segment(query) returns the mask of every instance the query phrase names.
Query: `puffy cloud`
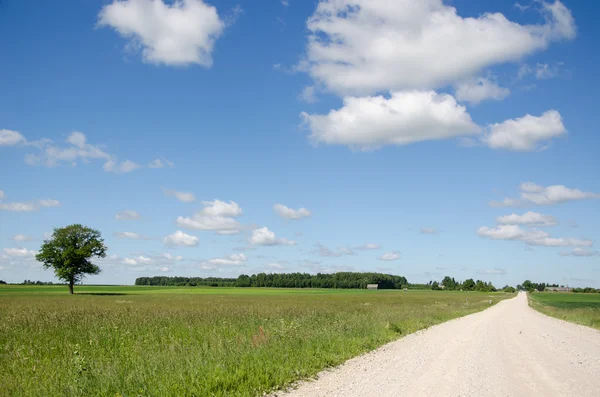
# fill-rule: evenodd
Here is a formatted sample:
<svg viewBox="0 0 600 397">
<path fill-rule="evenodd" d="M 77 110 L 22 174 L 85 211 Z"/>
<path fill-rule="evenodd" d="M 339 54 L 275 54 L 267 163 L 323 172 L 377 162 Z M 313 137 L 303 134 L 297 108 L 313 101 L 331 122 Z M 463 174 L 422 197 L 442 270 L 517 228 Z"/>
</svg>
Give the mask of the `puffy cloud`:
<svg viewBox="0 0 600 397">
<path fill-rule="evenodd" d="M 14 241 L 18 241 L 21 242 L 30 241 L 34 239 L 32 237 L 21 234 L 17 234 L 10 238 Z"/>
<path fill-rule="evenodd" d="M 575 248 L 570 251 L 565 251 L 558 253 L 562 256 L 570 256 L 587 257 L 596 256 L 600 255 L 600 252 L 595 250 L 591 250 L 577 247 L 579 248 Z"/>
<path fill-rule="evenodd" d="M 494 82 L 486 78 L 480 78 L 467 80 L 460 83 L 455 86 L 455 96 L 458 101 L 465 102 L 472 104 L 477 104 L 487 99 L 500 100 L 504 99 L 510 94 L 510 90 L 499 86 Z"/>
<path fill-rule="evenodd" d="M 367 243 L 360 246 L 354 247 L 354 249 L 359 250 L 373 250 L 380 249 L 381 247 L 381 245 L 374 243 Z"/>
<path fill-rule="evenodd" d="M 36 252 L 32 250 L 29 250 L 25 248 L 4 248 L 3 251 L 6 256 L 11 257 L 16 257 L 20 258 L 33 257 L 36 255 Z"/>
<path fill-rule="evenodd" d="M 378 258 L 379 260 L 384 261 L 392 261 L 399 260 L 401 256 L 399 252 L 395 251 L 391 252 L 389 252 L 385 253 Z"/>
<path fill-rule="evenodd" d="M 127 173 L 139 169 L 141 166 L 129 160 L 124 161 L 120 163 L 116 161 L 111 159 L 104 164 L 103 168 L 106 172 L 121 173 Z"/>
<path fill-rule="evenodd" d="M 201 213 L 208 216 L 217 217 L 234 217 L 242 215 L 242 210 L 238 204 L 233 201 L 229 201 L 229 203 L 216 199 L 212 201 L 203 201 L 204 208 Z"/>
<path fill-rule="evenodd" d="M 179 216 L 176 221 L 177 225 L 182 228 L 199 230 L 214 231 L 218 234 L 225 235 L 236 234 L 241 233 L 242 225 L 233 218 L 218 216 L 206 216 L 198 214 L 191 217 L 183 217 Z"/>
<path fill-rule="evenodd" d="M 117 238 L 122 239 L 143 240 L 149 240 L 152 238 L 132 232 L 116 232 L 112 234 Z"/>
<path fill-rule="evenodd" d="M 296 245 L 296 241 L 276 237 L 275 233 L 271 231 L 266 227 L 255 229 L 252 231 L 252 235 L 249 241 L 251 244 L 256 245 L 272 246 L 277 245 Z"/>
<path fill-rule="evenodd" d="M 179 246 L 186 247 L 193 247 L 198 245 L 199 241 L 198 237 L 190 235 L 178 230 L 174 233 L 165 237 L 163 241 L 165 245 Z"/>
<path fill-rule="evenodd" d="M 519 206 L 528 204 L 541 205 L 550 205 L 570 201 L 588 199 L 600 198 L 600 194 L 591 192 L 587 192 L 576 189 L 572 189 L 562 185 L 553 185 L 546 187 L 541 186 L 531 182 L 525 182 L 520 185 L 520 199 L 506 198 L 502 202 L 492 201 L 489 204 L 494 207 Z"/>
<path fill-rule="evenodd" d="M 116 214 L 115 217 L 116 220 L 137 220 L 141 219 L 141 215 L 137 212 L 132 210 L 125 210 Z"/>
<path fill-rule="evenodd" d="M 434 228 L 421 228 L 420 233 L 423 234 L 437 234 L 437 230 Z"/>
<path fill-rule="evenodd" d="M 353 255 L 355 254 L 353 250 L 347 247 L 341 247 L 334 251 L 327 247 L 321 244 L 315 244 L 315 248 L 313 252 L 314 253 L 320 256 L 327 257 L 340 257 L 346 255 Z"/>
<path fill-rule="evenodd" d="M 42 199 L 44 200 L 39 200 L 37 201 L 37 205 L 40 207 L 58 207 L 60 206 L 60 202 L 58 200 L 50 199 Z"/>
<path fill-rule="evenodd" d="M 385 145 L 403 145 L 422 141 L 446 139 L 454 137 L 476 134 L 480 132 L 480 128 L 473 122 L 465 107 L 458 104 L 452 96 L 447 94 L 439 94 L 433 91 L 407 91 L 403 92 L 391 92 L 389 99 L 383 96 L 361 97 L 345 97 L 341 109 L 331 110 L 327 115 L 309 114 L 305 112 L 301 114 L 305 123 L 311 131 L 310 138 L 314 143 L 345 145 L 363 150 L 375 149 Z"/>
<path fill-rule="evenodd" d="M 575 247 L 592 246 L 593 242 L 590 240 L 586 240 L 571 238 L 553 238 L 546 232 L 538 230 L 527 231 L 516 225 L 500 225 L 494 228 L 480 227 L 477 232 L 479 236 L 497 240 L 511 240 L 522 241 L 529 245 L 533 245 L 551 247 L 562 247 L 571 246 Z"/>
<path fill-rule="evenodd" d="M 26 142 L 25 137 L 16 131 L 5 129 L 0 129 L 0 146 L 11 146 Z"/>
<path fill-rule="evenodd" d="M 212 53 L 216 39 L 221 35 L 226 25 L 224 21 L 219 18 L 216 8 L 205 3 L 201 0 L 183 0 L 170 3 L 166 3 L 161 0 L 116 0 L 102 8 L 98 16 L 98 25 L 103 26 L 110 26 L 123 37 L 129 40 L 127 48 L 141 50 L 144 62 L 177 66 L 196 64 L 206 67 L 212 66 Z"/>
<path fill-rule="evenodd" d="M 181 256 L 174 256 L 168 253 L 163 253 L 163 255 L 162 255 L 166 260 L 173 261 L 179 261 L 183 260 L 183 257 Z"/>
<path fill-rule="evenodd" d="M 495 220 L 500 224 L 511 225 L 525 225 L 541 227 L 546 226 L 553 226 L 557 223 L 555 218 L 551 216 L 538 213 L 529 211 L 522 215 L 514 214 L 499 217 Z"/>
<path fill-rule="evenodd" d="M 122 263 L 127 265 L 134 266 L 138 265 L 138 263 L 135 259 L 131 258 L 124 258 L 122 261 Z"/>
<path fill-rule="evenodd" d="M 456 9 L 440 0 L 413 1 L 409 0 L 326 0 L 320 2 L 307 23 L 309 34 L 305 60 L 300 67 L 305 70 L 318 82 L 339 95 L 365 95 L 384 90 L 416 89 L 441 87 L 477 74 L 484 69 L 496 64 L 519 61 L 525 56 L 544 49 L 553 41 L 576 37 L 576 28 L 570 10 L 559 1 L 551 3 L 542 2 L 541 11 L 546 22 L 542 24 L 521 25 L 509 20 L 501 13 L 485 13 L 477 17 L 462 18 Z"/>
<path fill-rule="evenodd" d="M 73 165 L 79 160 L 86 162 L 95 159 L 100 159 L 109 162 L 113 161 L 111 155 L 106 152 L 98 145 L 87 143 L 87 137 L 82 133 L 74 130 L 67 138 L 68 145 L 65 147 L 56 146 L 51 140 L 44 140 L 40 141 L 35 144 L 40 150 L 40 155 L 35 155 L 31 154 L 26 157 L 26 163 L 30 165 L 43 165 L 51 167 L 55 166 L 61 163 L 65 163 Z"/>
<path fill-rule="evenodd" d="M 0 202 L 0 210 L 18 212 L 30 212 L 39 210 L 41 208 L 56 207 L 60 206 L 60 202 L 58 200 L 50 199 L 44 199 L 40 200 L 26 202 Z M 3 191 L 0 191 L 0 199 L 3 199 L 5 196 Z"/>
<path fill-rule="evenodd" d="M 166 166 L 173 168 L 174 167 L 174 163 L 166 159 L 162 159 L 158 158 L 148 163 L 148 167 L 156 169 L 160 168 L 164 168 Z"/>
<path fill-rule="evenodd" d="M 242 253 L 237 254 L 232 254 L 228 256 L 221 258 L 214 258 L 207 261 L 204 263 L 213 266 L 244 266 L 244 264 L 247 260 L 247 257 Z"/>
<path fill-rule="evenodd" d="M 550 140 L 561 136 L 567 133 L 567 131 L 563 124 L 561 114 L 555 110 L 550 110 L 545 112 L 539 117 L 528 114 L 520 118 L 507 120 L 501 123 L 492 124 L 488 126 L 488 131 L 482 140 L 488 146 L 495 149 L 504 149 L 516 151 L 529 151 L 543 148 L 541 144 Z"/>
<path fill-rule="evenodd" d="M 272 207 L 276 214 L 285 219 L 294 220 L 299 220 L 303 218 L 311 216 L 311 212 L 303 207 L 296 210 L 288 207 L 282 204 L 276 204 Z"/>
<path fill-rule="evenodd" d="M 180 201 L 185 202 L 193 202 L 197 199 L 196 198 L 194 194 L 189 192 L 181 192 L 172 190 L 164 189 L 163 188 L 164 193 L 168 196 L 174 197 Z"/>
</svg>

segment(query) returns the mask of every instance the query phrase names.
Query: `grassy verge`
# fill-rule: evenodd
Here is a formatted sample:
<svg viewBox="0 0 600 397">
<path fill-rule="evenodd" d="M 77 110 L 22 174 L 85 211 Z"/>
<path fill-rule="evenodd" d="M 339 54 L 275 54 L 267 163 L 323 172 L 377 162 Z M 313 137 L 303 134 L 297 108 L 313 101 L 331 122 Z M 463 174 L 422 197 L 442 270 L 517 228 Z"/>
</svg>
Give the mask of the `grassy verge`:
<svg viewBox="0 0 600 397">
<path fill-rule="evenodd" d="M 337 365 L 350 358 L 414 331 L 486 308 L 490 299 L 494 303 L 512 295 L 499 293 L 398 291 L 242 289 L 115 287 L 97 286 L 78 289 L 91 294 L 66 295 L 66 287 L 0 287 L 0 395 L 11 396 L 255 396 L 284 386 L 299 379 L 313 376 L 326 367 Z"/>
<path fill-rule="evenodd" d="M 566 293 L 547 292 L 543 293 L 537 292 L 528 294 L 529 300 L 529 304 L 532 308 L 550 316 L 571 322 L 600 329 L 600 294 Z"/>
</svg>

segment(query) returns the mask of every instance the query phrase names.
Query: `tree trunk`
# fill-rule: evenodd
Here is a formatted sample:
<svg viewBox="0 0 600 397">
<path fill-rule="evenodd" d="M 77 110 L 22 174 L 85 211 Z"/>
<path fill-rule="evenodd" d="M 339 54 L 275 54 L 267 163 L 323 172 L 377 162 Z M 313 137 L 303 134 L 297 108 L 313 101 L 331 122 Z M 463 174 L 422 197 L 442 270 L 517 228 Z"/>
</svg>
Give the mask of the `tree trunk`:
<svg viewBox="0 0 600 397">
<path fill-rule="evenodd" d="M 74 281 L 71 279 L 69 283 L 69 292 L 70 294 L 74 294 L 74 290 L 73 292 L 74 286 Z"/>
</svg>

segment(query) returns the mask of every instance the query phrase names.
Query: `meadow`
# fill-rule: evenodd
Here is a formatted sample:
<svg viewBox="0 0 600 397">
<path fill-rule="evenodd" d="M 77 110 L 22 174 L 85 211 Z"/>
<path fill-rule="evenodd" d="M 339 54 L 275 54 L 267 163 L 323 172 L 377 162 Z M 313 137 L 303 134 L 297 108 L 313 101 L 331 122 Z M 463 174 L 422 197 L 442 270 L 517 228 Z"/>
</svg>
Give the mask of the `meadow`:
<svg viewBox="0 0 600 397">
<path fill-rule="evenodd" d="M 258 396 L 301 379 L 312 377 L 325 368 L 337 365 L 348 359 L 412 332 L 489 307 L 489 299 L 493 303 L 515 295 L 499 293 L 383 290 L 378 291 L 350 290 L 231 288 L 82 286 L 76 288 L 76 294 L 70 297 L 65 286 L 0 286 L 0 396 Z"/>
<path fill-rule="evenodd" d="M 546 292 L 529 293 L 529 303 L 531 307 L 545 314 L 564 320 L 600 329 L 600 294 L 596 293 L 568 293 Z"/>
</svg>

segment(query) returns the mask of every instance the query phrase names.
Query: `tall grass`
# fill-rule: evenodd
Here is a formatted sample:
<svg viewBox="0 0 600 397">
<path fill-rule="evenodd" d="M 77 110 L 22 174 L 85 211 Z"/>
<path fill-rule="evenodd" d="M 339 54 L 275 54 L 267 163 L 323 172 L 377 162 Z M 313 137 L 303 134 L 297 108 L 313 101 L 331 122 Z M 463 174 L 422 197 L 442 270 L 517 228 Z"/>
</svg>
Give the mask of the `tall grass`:
<svg viewBox="0 0 600 397">
<path fill-rule="evenodd" d="M 52 290 L 37 294 L 35 289 L 3 294 L 0 288 L 0 396 L 257 396 L 299 379 L 313 376 L 326 367 L 338 365 L 347 359 L 404 335 L 429 326 L 482 309 L 508 296 L 503 294 L 446 292 L 354 291 L 241 290 L 188 289 L 194 293 L 183 294 L 180 289 L 171 289 L 174 293 L 166 293 L 163 289 L 138 295 L 61 295 Z M 102 287 L 96 287 L 96 292 L 102 292 Z"/>
<path fill-rule="evenodd" d="M 556 318 L 575 323 L 600 329 L 600 294 L 574 293 L 560 293 L 556 292 L 544 293 L 537 292 L 528 294 L 530 306 L 538 311 Z"/>
</svg>

